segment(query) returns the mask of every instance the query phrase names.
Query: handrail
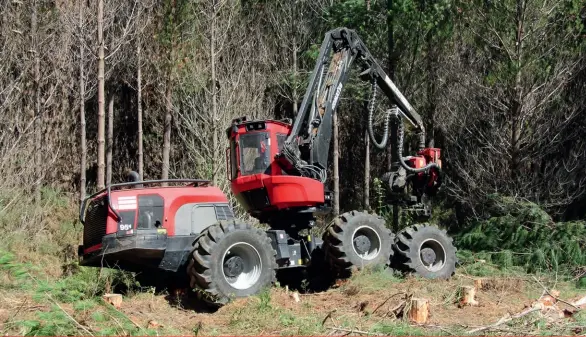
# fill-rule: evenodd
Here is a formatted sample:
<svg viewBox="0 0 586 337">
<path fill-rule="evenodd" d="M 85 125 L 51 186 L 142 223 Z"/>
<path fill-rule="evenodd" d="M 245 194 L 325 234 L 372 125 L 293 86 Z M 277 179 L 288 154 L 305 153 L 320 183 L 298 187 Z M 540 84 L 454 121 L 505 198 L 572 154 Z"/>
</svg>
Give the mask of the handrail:
<svg viewBox="0 0 586 337">
<path fill-rule="evenodd" d="M 105 188 L 85 198 L 82 202 L 80 206 L 79 220 L 85 226 L 85 214 L 87 201 L 94 198 L 102 193 L 107 192 L 108 202 L 108 206 L 111 211 L 116 215 L 118 222 L 121 218 L 118 212 L 112 207 L 110 197 L 111 192 L 112 188 L 119 187 L 138 185 L 154 184 L 161 183 L 191 183 L 185 186 L 203 186 L 211 184 L 209 180 L 195 179 L 162 179 L 160 180 L 156 180 L 138 181 L 119 183 L 109 185 Z"/>
</svg>

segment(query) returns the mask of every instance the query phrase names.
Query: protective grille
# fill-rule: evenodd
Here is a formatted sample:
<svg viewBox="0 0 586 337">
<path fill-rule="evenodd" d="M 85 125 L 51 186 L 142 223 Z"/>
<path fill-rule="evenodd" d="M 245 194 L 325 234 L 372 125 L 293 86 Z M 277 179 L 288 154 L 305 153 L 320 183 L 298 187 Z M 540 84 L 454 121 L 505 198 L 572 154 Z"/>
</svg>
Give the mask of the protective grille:
<svg viewBox="0 0 586 337">
<path fill-rule="evenodd" d="M 216 214 L 217 220 L 231 220 L 234 218 L 233 213 L 229 206 L 225 205 L 216 205 Z"/>
<path fill-rule="evenodd" d="M 102 243 L 102 239 L 106 233 L 106 226 L 108 211 L 108 206 L 106 201 L 107 197 L 103 197 L 90 203 L 87 209 L 84 228 L 84 248 L 88 248 L 95 245 Z"/>
</svg>

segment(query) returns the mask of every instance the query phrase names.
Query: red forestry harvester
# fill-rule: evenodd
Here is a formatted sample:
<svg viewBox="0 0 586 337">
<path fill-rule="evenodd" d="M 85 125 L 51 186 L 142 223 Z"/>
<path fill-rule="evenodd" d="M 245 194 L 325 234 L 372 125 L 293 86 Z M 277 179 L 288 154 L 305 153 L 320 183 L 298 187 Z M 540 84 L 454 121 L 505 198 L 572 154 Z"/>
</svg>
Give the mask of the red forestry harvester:
<svg viewBox="0 0 586 337">
<path fill-rule="evenodd" d="M 123 268 L 152 267 L 170 271 L 184 270 L 189 276 L 191 287 L 205 294 L 204 299 L 217 304 L 224 304 L 232 297 L 241 297 L 255 294 L 275 281 L 276 271 L 294 268 L 312 269 L 318 273 L 334 272 L 338 275 L 347 274 L 353 267 L 384 266 L 415 273 L 426 278 L 448 278 L 453 275 L 456 263 L 456 250 L 445 231 L 426 223 L 408 227 L 395 235 L 387 227 L 384 219 L 374 213 L 351 211 L 336 217 L 327 227 L 321 239 L 310 234 L 319 213 L 331 212 L 331 194 L 325 187 L 332 128 L 332 115 L 354 63 L 360 65 L 360 78 L 372 83 L 373 95 L 369 109 L 369 136 L 374 145 L 382 150 L 391 145 L 393 164 L 390 171 L 383 175 L 388 204 L 411 213 L 420 219 L 431 217 L 431 200 L 441 185 L 440 148 L 424 148 L 425 136 L 423 121 L 379 65 L 353 30 L 338 28 L 326 34 L 303 100 L 295 120 L 250 120 L 244 117 L 236 119 L 226 131 L 230 146 L 227 150 L 228 172 L 232 191 L 239 202 L 249 214 L 271 228 L 264 231 L 235 219 L 227 199 L 219 189 L 202 180 L 179 180 L 175 182 L 189 182 L 187 186 L 145 188 L 139 185 L 160 183 L 164 181 L 132 182 L 114 185 L 88 198 L 90 203 L 83 202 L 80 218 L 85 225 L 83 246 L 79 248 L 83 265 L 96 266 L 115 263 Z M 372 125 L 374 101 L 377 86 L 394 103 L 386 114 L 384 134 L 380 142 L 375 139 Z M 402 157 L 404 132 L 403 119 L 411 123 L 419 135 L 419 150 L 415 156 Z M 393 226 L 398 226 L 396 215 Z"/>
</svg>

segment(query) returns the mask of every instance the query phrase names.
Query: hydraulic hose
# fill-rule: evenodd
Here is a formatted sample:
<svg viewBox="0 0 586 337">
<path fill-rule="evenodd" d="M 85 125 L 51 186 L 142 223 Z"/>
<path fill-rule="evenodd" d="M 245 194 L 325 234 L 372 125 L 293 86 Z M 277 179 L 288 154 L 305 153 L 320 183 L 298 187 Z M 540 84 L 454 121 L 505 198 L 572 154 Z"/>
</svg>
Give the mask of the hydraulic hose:
<svg viewBox="0 0 586 337">
<path fill-rule="evenodd" d="M 411 167 L 405 162 L 402 154 L 403 150 L 404 136 L 404 126 L 401 118 L 398 113 L 398 108 L 396 108 L 391 110 L 392 114 L 395 120 L 398 124 L 398 138 L 399 136 L 397 147 L 398 145 L 397 151 L 399 162 L 404 169 L 409 172 L 415 173 L 426 172 L 432 168 L 437 168 L 439 172 L 440 168 L 437 163 L 433 162 L 421 168 L 415 168 Z"/>
<path fill-rule="evenodd" d="M 378 149 L 382 150 L 386 147 L 388 139 L 389 127 L 390 118 L 392 114 L 391 110 L 387 111 L 385 118 L 384 127 L 384 132 L 383 137 L 380 143 L 376 140 L 374 135 L 373 124 L 374 107 L 375 103 L 376 93 L 376 82 L 373 78 L 372 90 L 373 92 L 368 109 L 369 109 L 368 122 L 368 133 L 370 138 L 372 142 Z"/>
</svg>

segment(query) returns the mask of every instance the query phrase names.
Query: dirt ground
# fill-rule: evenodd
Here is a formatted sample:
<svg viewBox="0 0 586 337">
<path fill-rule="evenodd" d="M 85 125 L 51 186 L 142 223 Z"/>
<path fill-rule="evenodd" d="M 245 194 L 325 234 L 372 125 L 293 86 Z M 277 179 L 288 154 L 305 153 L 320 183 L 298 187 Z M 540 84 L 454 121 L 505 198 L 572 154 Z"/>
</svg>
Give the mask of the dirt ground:
<svg viewBox="0 0 586 337">
<path fill-rule="evenodd" d="M 427 327 L 469 328 L 491 324 L 508 314 L 519 312 L 536 300 L 543 292 L 543 288 L 527 279 L 511 277 L 485 279 L 486 288 L 478 291 L 476 297 L 479 305 L 459 307 L 458 302 L 458 292 L 460 286 L 473 285 L 473 278 L 461 274 L 448 281 L 432 280 L 423 280 L 410 277 L 406 279 L 385 278 L 383 274 L 360 275 L 336 288 L 320 293 L 299 295 L 300 302 L 295 302 L 292 291 L 281 288 L 272 288 L 270 295 L 269 310 L 264 314 L 257 297 L 237 300 L 213 313 L 204 312 L 199 308 L 182 308 L 172 305 L 162 295 L 138 296 L 125 300 L 122 311 L 139 324 L 146 326 L 151 319 L 163 326 L 172 326 L 182 332 L 193 331 L 195 326 L 201 335 L 218 334 L 222 335 L 239 334 L 303 334 L 303 331 L 287 330 L 282 317 L 293 317 L 298 325 L 309 325 L 306 331 L 310 334 L 325 334 L 333 327 L 343 326 L 350 330 L 368 331 L 377 324 L 392 324 L 405 321 L 393 316 L 393 309 L 398 307 L 409 298 L 424 298 L 430 301 L 430 320 L 426 323 Z M 251 321 L 246 325 L 247 331 L 239 330 L 245 321 Z"/>
<path fill-rule="evenodd" d="M 112 308 L 97 298 L 86 309 L 83 303 L 61 303 L 53 298 L 43 302 L 35 301 L 34 295 L 18 293 L 9 289 L 0 290 L 0 320 L 5 334 L 26 334 L 25 327 L 14 328 L 9 325 L 15 322 L 41 317 L 44 324 L 49 324 L 51 310 L 66 313 L 61 319 L 75 323 L 79 334 L 85 334 L 85 329 L 95 335 L 113 334 L 154 335 L 362 335 L 370 334 L 383 335 L 412 335 L 421 334 L 462 335 L 466 330 L 495 323 L 508 314 L 518 313 L 531 305 L 544 293 L 544 284 L 560 290 L 560 298 L 571 299 L 586 295 L 569 285 L 561 283 L 540 283 L 529 275 L 484 277 L 484 286 L 476 292 L 477 306 L 459 306 L 459 291 L 462 286 L 472 286 L 477 278 L 460 272 L 449 280 L 426 280 L 413 277 L 398 277 L 382 272 L 367 272 L 356 275 L 327 291 L 318 293 L 298 294 L 299 301 L 295 301 L 295 292 L 283 287 L 273 287 L 267 294 L 236 300 L 214 312 L 204 306 L 192 295 L 145 292 L 124 296 L 122 306 L 116 311 L 120 316 L 111 314 Z M 412 298 L 422 298 L 430 301 L 430 319 L 423 325 L 416 325 L 409 321 L 400 308 Z M 532 327 L 518 329 L 515 334 L 528 334 Z"/>
</svg>

